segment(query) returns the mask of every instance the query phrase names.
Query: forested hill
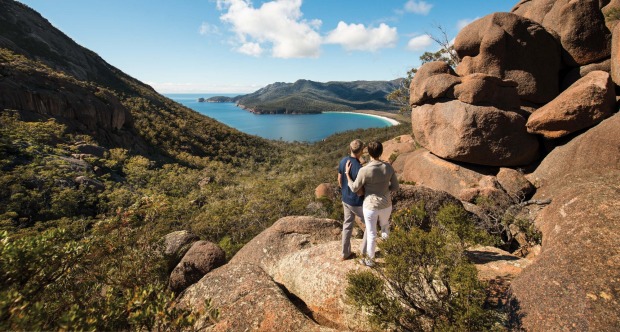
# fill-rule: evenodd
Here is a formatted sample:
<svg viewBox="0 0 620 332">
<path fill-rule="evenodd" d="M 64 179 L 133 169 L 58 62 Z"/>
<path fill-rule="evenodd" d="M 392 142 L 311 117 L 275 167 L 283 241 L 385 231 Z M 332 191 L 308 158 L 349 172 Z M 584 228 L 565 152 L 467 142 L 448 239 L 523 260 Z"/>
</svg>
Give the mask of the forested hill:
<svg viewBox="0 0 620 332">
<path fill-rule="evenodd" d="M 299 80 L 294 83 L 287 83 L 277 82 L 260 89 L 253 93 L 233 98 L 233 101 L 253 112 L 262 114 L 281 113 L 318 113 L 325 111 L 384 110 L 395 110 L 399 109 L 385 98 L 388 94 L 399 87 L 402 79 L 388 81 L 372 81 L 332 82 L 323 83 L 306 80 Z"/>
<path fill-rule="evenodd" d="M 248 159 L 260 162 L 269 150 L 273 156 L 273 147 L 265 140 L 245 134 L 221 124 L 160 95 L 149 86 L 131 77 L 109 64 L 93 52 L 79 45 L 52 25 L 38 13 L 27 6 L 16 1 L 0 0 L 0 111 L 17 111 L 22 119 L 41 120 L 52 118 L 68 127 L 72 133 L 90 135 L 100 144 L 109 148 L 117 147 L 158 159 L 178 161 L 192 165 L 206 165 L 209 161 L 235 162 Z"/>
</svg>

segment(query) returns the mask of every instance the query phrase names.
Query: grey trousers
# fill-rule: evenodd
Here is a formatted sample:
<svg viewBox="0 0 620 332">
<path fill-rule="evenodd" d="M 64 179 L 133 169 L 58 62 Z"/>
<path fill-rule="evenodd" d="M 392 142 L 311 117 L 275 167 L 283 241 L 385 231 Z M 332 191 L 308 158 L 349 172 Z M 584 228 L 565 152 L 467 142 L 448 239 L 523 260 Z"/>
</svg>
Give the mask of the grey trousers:
<svg viewBox="0 0 620 332">
<path fill-rule="evenodd" d="M 343 202 L 344 216 L 343 228 L 342 233 L 342 257 L 347 258 L 351 253 L 351 236 L 353 228 L 355 221 L 355 216 L 357 216 L 364 222 L 363 210 L 362 206 L 352 206 Z M 366 241 L 363 241 L 360 247 L 360 253 L 365 254 L 366 248 Z M 367 236 L 364 234 L 364 238 Z"/>
</svg>

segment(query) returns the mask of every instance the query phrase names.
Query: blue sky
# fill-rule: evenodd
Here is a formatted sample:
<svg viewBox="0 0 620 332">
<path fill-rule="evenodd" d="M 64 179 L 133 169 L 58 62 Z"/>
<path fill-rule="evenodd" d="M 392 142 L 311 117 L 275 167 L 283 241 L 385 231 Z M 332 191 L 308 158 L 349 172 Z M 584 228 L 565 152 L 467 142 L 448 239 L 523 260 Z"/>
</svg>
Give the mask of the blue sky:
<svg viewBox="0 0 620 332">
<path fill-rule="evenodd" d="M 435 0 L 287 0 L 267 1 L 231 0 L 20 0 L 40 13 L 54 25 L 83 46 L 96 52 L 107 61 L 130 75 L 152 86 L 159 92 L 166 93 L 176 92 L 247 93 L 274 82 L 293 82 L 299 79 L 319 81 L 389 80 L 404 76 L 409 68 L 419 66 L 419 56 L 425 51 L 434 51 L 438 48 L 426 35 L 437 34 L 436 25 L 442 25 L 452 39 L 464 24 L 493 12 L 510 11 L 517 0 Z"/>
</svg>

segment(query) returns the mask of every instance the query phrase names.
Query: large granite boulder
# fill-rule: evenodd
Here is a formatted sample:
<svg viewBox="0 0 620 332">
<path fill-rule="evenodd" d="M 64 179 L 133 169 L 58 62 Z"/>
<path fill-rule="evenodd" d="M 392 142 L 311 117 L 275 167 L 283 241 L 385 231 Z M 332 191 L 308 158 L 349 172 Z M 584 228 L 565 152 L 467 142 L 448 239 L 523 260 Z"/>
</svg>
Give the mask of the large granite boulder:
<svg viewBox="0 0 620 332">
<path fill-rule="evenodd" d="M 341 241 L 341 223 L 334 220 L 311 217 L 299 216 L 282 218 L 245 245 L 231 260 L 229 264 L 254 264 L 261 268 L 288 293 L 303 303 L 304 311 L 317 322 L 322 325 L 339 329 L 371 330 L 364 315 L 351 304 L 345 301 L 346 275 L 349 271 L 362 267 L 353 260 L 340 261 Z M 359 240 L 354 240 L 352 244 L 353 249 L 359 247 Z"/>
<path fill-rule="evenodd" d="M 204 311 L 205 300 L 210 298 L 212 307 L 219 311 L 219 316 L 217 322 L 214 326 L 209 327 L 209 331 L 272 331 L 276 330 L 287 331 L 332 331 L 332 329 L 320 326 L 305 315 L 291 302 L 287 295 L 272 278 L 261 268 L 253 264 L 240 263 L 238 264 L 228 264 L 211 272 L 198 282 L 184 291 L 178 300 L 179 306 L 193 311 L 197 313 Z M 194 325 L 198 330 L 203 325 L 208 316 L 204 313 Z"/>
<path fill-rule="evenodd" d="M 529 164 L 538 157 L 538 141 L 535 136 L 528 134 L 525 128 L 526 119 L 517 112 L 505 111 L 492 106 L 477 106 L 454 100 L 448 102 L 423 105 L 412 109 L 412 127 L 415 138 L 421 145 L 440 157 L 451 160 L 490 166 L 513 166 Z"/>
<path fill-rule="evenodd" d="M 410 105 L 422 105 L 427 102 L 438 99 L 445 98 L 454 98 L 453 89 L 454 85 L 460 83 L 460 79 L 449 65 L 443 61 L 434 61 L 423 64 L 418 70 L 412 80 L 410 86 Z"/>
<path fill-rule="evenodd" d="M 543 188 L 535 197 L 551 197 L 553 202 L 539 214 L 536 221 L 543 235 L 543 249 L 534 263 L 525 269 L 512 283 L 513 305 L 516 312 L 515 316 L 524 329 L 530 331 L 620 331 L 620 248 L 617 241 L 620 236 L 620 170 L 603 170 L 599 172 L 576 168 L 577 172 L 555 178 L 553 182 Z"/>
<path fill-rule="evenodd" d="M 454 48 L 462 60 L 455 70 L 460 77 L 475 73 L 482 73 L 516 82 L 518 95 L 522 100 L 537 104 L 543 104 L 553 99 L 559 92 L 559 73 L 561 65 L 561 53 L 559 45 L 553 36 L 538 23 L 511 13 L 494 13 L 475 21 L 463 29 L 455 39 Z"/>
<path fill-rule="evenodd" d="M 290 216 L 282 218 L 277 221 L 270 227 L 262 232 L 247 244 L 231 259 L 230 263 L 235 263 L 242 262 L 255 264 L 261 267 L 267 271 L 283 257 L 289 254 L 314 245 L 331 241 L 339 241 L 341 237 L 342 226 L 340 222 L 330 219 L 326 219 L 304 216 Z"/>
<path fill-rule="evenodd" d="M 410 89 L 410 104 L 418 106 L 439 101 L 446 101 L 446 99 L 457 99 L 465 103 L 476 105 L 492 105 L 504 109 L 518 109 L 520 105 L 520 101 L 517 92 L 517 83 L 509 80 L 502 80 L 501 78 L 481 73 L 475 73 L 462 77 L 457 76 L 449 65 L 442 61 L 436 61 L 427 63 L 421 66 L 411 82 Z"/>
<path fill-rule="evenodd" d="M 574 67 L 600 61 L 610 56 L 611 51 L 610 44 L 611 34 L 605 23 L 605 19 L 601 9 L 609 1 L 591 0 L 560 0 L 556 1 L 546 0 L 523 0 L 512 9 L 513 13 L 540 23 L 549 31 L 553 33 L 561 44 L 563 51 L 562 57 L 566 65 Z"/>
<path fill-rule="evenodd" d="M 199 240 L 199 237 L 186 230 L 180 230 L 182 231 L 177 231 L 167 234 L 163 239 L 163 254 L 167 262 L 169 272 L 180 262 L 183 257 L 191 247 L 193 243 Z"/>
<path fill-rule="evenodd" d="M 479 166 L 453 162 L 445 160 L 434 155 L 425 149 L 421 148 L 415 151 L 399 156 L 393 164 L 393 166 L 400 180 L 410 182 L 436 190 L 444 191 L 460 199 L 466 190 L 480 187 L 480 182 L 486 176 L 493 175 L 497 172 L 497 168 Z"/>
<path fill-rule="evenodd" d="M 398 155 L 410 152 L 416 149 L 416 143 L 414 139 L 411 135 L 402 135 L 382 143 L 383 147 L 383 153 L 379 159 L 390 163 L 394 161 L 398 156 Z"/>
<path fill-rule="evenodd" d="M 615 111 L 616 100 L 615 89 L 609 73 L 602 71 L 594 71 L 579 80 L 552 101 L 531 114 L 527 122 L 527 132 L 535 134 L 540 134 L 547 138 L 558 138 L 596 124 L 608 117 Z"/>
<path fill-rule="evenodd" d="M 201 279 L 205 274 L 222 265 L 226 262 L 226 257 L 225 253 L 220 247 L 213 243 L 208 241 L 197 241 L 190 248 L 179 263 L 173 270 L 169 279 L 169 286 L 174 292 L 179 292 Z"/>
<path fill-rule="evenodd" d="M 338 254 L 341 249 L 341 243 L 337 241 L 332 241 L 291 253 L 283 257 L 272 267 L 270 274 L 275 282 L 300 299 L 309 310 L 309 315 L 319 324 L 340 330 L 369 331 L 373 330 L 368 321 L 366 313 L 348 302 L 346 293 L 348 273 L 368 268 L 358 263 L 354 260 L 341 261 Z M 362 240 L 352 240 L 352 248 L 358 248 Z"/>
<path fill-rule="evenodd" d="M 528 175 L 528 179 L 538 187 L 545 185 L 548 182 L 558 178 L 565 174 L 578 170 L 596 171 L 603 169 L 620 169 L 620 119 L 620 114 L 617 113 L 564 145 L 556 148 L 547 155 L 533 173 Z"/>
<path fill-rule="evenodd" d="M 479 73 L 474 73 L 461 78 L 461 83 L 454 86 L 454 96 L 460 101 L 468 104 L 485 106 L 489 105 L 497 107 L 504 110 L 519 109 L 520 103 L 519 97 L 517 91 L 517 83 L 509 80 L 503 80 L 497 77 Z"/>
</svg>

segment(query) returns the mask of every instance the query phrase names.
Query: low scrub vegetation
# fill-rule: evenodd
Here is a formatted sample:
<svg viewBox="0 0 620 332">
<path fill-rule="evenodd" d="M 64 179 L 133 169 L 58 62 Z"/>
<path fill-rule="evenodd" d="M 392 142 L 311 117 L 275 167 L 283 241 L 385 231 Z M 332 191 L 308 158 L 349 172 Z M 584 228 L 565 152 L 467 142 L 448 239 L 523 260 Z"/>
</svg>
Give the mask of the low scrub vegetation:
<svg viewBox="0 0 620 332">
<path fill-rule="evenodd" d="M 205 158 L 176 150 L 175 145 L 168 145 L 170 160 L 117 148 L 106 150 L 104 156 L 80 155 L 77 146 L 97 143 L 94 137 L 73 133 L 53 119 L 34 122 L 23 121 L 17 112 L 5 110 L 0 114 L 0 289 L 0 330 L 122 330 L 187 329 L 194 327 L 196 316 L 173 306 L 174 295 L 167 289 L 168 272 L 159 250 L 160 241 L 166 233 L 183 229 L 191 231 L 203 239 L 219 243 L 230 257 L 248 241 L 283 216 L 313 214 L 341 218 L 342 210 L 339 202 L 314 199 L 314 189 L 321 182 L 336 182 L 337 161 L 347 153 L 348 142 L 355 138 L 385 140 L 404 133 L 408 128 L 404 126 L 346 132 L 329 138 L 315 145 L 266 141 L 256 146 L 247 145 L 235 156 L 223 155 L 219 159 Z M 221 144 L 229 144 L 232 150 L 237 143 L 223 136 Z M 213 320 L 217 318 L 217 311 L 207 307 Z M 152 140 L 169 137 L 153 134 Z M 155 134 L 160 126 L 155 123 L 153 129 Z M 257 155 L 244 159 L 245 153 Z"/>
</svg>

